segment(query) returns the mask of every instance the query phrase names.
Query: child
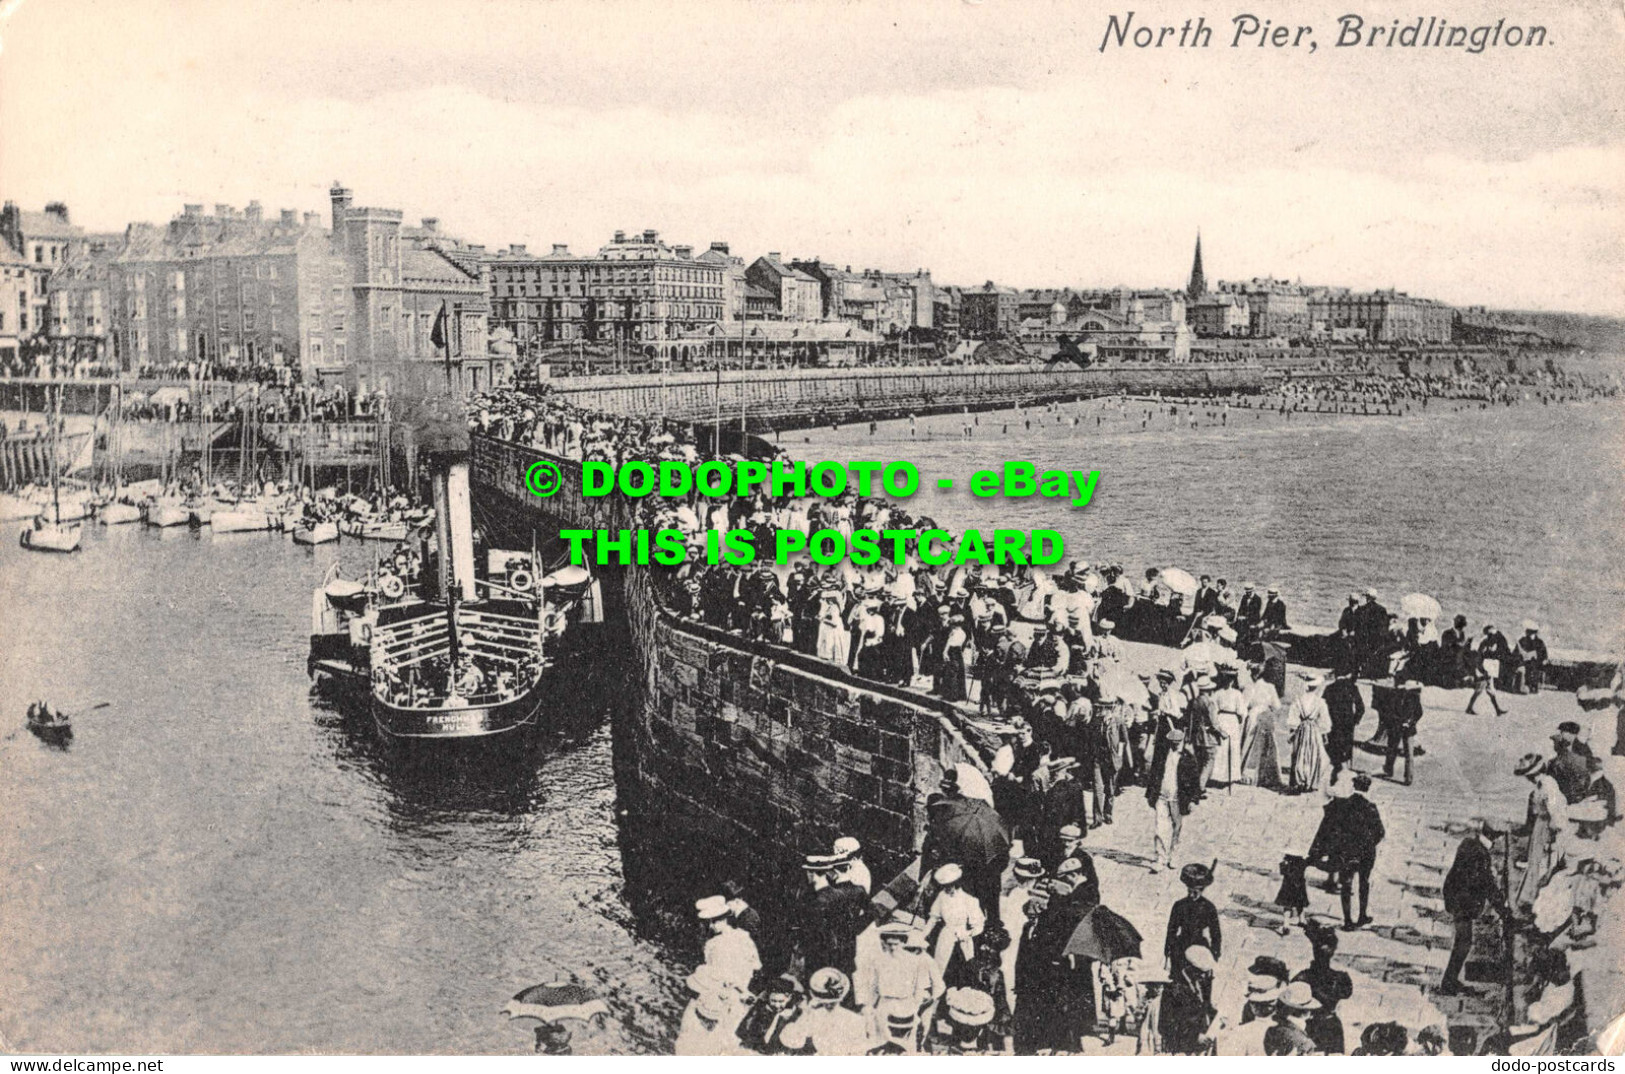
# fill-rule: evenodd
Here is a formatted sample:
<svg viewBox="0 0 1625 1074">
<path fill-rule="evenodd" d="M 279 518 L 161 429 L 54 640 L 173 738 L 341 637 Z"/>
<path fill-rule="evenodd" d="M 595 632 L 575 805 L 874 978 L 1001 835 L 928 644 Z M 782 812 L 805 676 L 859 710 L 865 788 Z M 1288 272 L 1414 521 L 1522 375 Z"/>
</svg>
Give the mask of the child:
<svg viewBox="0 0 1625 1074">
<path fill-rule="evenodd" d="M 1282 882 L 1274 901 L 1284 911 L 1284 920 L 1277 930 L 1281 936 L 1289 935 L 1293 926 L 1301 923 L 1303 911 L 1308 907 L 1308 899 L 1306 879 L 1307 859 L 1303 856 L 1288 854 L 1283 857 L 1279 866 Z"/>
</svg>

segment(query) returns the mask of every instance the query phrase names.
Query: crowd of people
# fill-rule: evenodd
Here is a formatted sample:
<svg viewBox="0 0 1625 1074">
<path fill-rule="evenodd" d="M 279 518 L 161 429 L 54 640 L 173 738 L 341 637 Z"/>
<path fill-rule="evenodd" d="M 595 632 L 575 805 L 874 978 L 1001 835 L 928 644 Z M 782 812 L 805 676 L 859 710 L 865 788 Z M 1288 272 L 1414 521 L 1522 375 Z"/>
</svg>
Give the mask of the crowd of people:
<svg viewBox="0 0 1625 1074">
<path fill-rule="evenodd" d="M 1490 625 L 1471 638 L 1463 616 L 1440 634 L 1437 607 L 1385 608 L 1374 589 L 1353 595 L 1326 650 L 1332 668 L 1287 702 L 1289 613 L 1278 588 L 1149 569 L 1137 584 L 1119 564 L 1071 562 L 1052 572 L 1019 566 L 835 565 L 707 566 L 694 555 L 685 565 L 656 572 L 657 594 L 669 611 L 719 630 L 840 666 L 853 676 L 923 691 L 955 706 L 986 747 L 986 772 L 960 764 L 928 804 L 920 888 L 904 900 L 876 899 L 854 839 L 807 859 L 808 889 L 791 922 L 766 922 L 733 891 L 702 900 L 697 912 L 713 932 L 678 1037 L 679 1052 L 1080 1052 L 1087 1038 L 1135 1034 L 1141 1051 L 1235 1054 L 1393 1053 L 1444 1048 L 1439 1026 L 1368 1025 L 1359 1042 L 1345 1041 L 1335 1011 L 1350 989 L 1348 975 L 1331 967 L 1338 931 L 1306 916 L 1308 869 L 1321 870 L 1340 901 L 1345 931 L 1369 927 L 1369 888 L 1384 825 L 1352 760 L 1367 707 L 1358 680 L 1368 678 L 1388 775 L 1402 756 L 1408 783 L 1422 683 L 1476 686 L 1469 709 L 1500 687 L 1539 690 L 1548 654 L 1532 622 L 1514 647 Z M 1203 896 L 1214 867 L 1178 861 L 1182 829 L 1211 793 L 1235 783 L 1267 788 L 1325 805 L 1314 843 L 1281 861 L 1280 929 L 1303 928 L 1311 959 L 1299 974 L 1262 959 L 1251 967 L 1246 1007 L 1232 1018 L 1211 1008 L 1212 978 L 1221 951 L 1218 918 Z M 476 400 L 473 428 L 566 457 L 621 462 L 701 457 L 682 429 L 653 419 L 596 414 L 555 395 L 494 392 Z M 1172 912 L 1162 960 L 1109 957 L 1122 919 L 1105 907 L 1085 837 L 1112 819 L 1131 787 L 1155 813 L 1149 869 L 1176 871 L 1191 892 Z M 928 529 L 935 524 L 891 503 L 854 496 L 804 499 L 761 496 L 643 504 L 639 526 L 683 530 L 698 549 L 708 529 Z M 1538 898 L 1568 867 L 1591 879 L 1563 887 L 1596 895 L 1603 882 L 1552 834 L 1569 823 L 1545 784 L 1536 785 L 1520 891 L 1507 912 L 1540 937 Z M 1579 782 L 1574 760 L 1533 758 L 1542 774 L 1554 765 L 1598 815 L 1581 839 L 1618 819 L 1611 787 L 1595 767 Z M 1181 648 L 1172 664 L 1148 675 L 1127 672 L 1119 634 Z M 1483 875 L 1463 883 L 1493 902 Z M 1585 915 L 1572 901 L 1559 932 Z"/>
</svg>

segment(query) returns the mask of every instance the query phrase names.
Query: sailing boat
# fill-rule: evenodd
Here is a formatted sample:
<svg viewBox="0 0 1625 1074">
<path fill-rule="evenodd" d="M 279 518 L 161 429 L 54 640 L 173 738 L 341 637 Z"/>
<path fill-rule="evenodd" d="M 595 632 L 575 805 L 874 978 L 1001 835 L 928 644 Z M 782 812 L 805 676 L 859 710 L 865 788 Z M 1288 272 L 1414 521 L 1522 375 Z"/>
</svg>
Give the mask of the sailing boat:
<svg viewBox="0 0 1625 1074">
<path fill-rule="evenodd" d="M 111 435 L 113 460 L 113 487 L 111 500 L 97 510 L 97 521 L 103 525 L 127 524 L 141 521 L 142 513 L 139 507 L 122 499 L 127 494 L 123 484 L 123 461 L 124 449 L 122 424 L 123 394 L 122 386 L 115 386 L 115 401 Z"/>
<path fill-rule="evenodd" d="M 63 389 L 59 387 L 54 419 L 51 432 L 51 483 L 52 499 L 49 522 L 43 513 L 35 518 L 31 527 L 20 534 L 19 543 L 24 549 L 58 552 L 73 552 L 80 548 L 82 537 L 82 527 L 78 521 L 63 522 L 59 470 L 59 448 Z"/>
</svg>

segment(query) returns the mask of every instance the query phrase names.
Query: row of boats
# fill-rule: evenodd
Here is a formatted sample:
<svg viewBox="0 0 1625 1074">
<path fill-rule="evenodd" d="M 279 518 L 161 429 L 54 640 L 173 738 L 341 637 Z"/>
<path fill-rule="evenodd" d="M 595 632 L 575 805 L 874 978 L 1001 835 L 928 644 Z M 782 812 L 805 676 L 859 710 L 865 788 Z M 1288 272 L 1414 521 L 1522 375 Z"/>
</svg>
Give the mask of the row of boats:
<svg viewBox="0 0 1625 1074">
<path fill-rule="evenodd" d="M 32 525 L 20 533 L 21 546 L 42 551 L 71 552 L 81 547 L 83 522 L 93 519 L 101 525 L 143 524 L 157 528 L 210 526 L 215 533 L 256 532 L 289 532 L 296 543 L 318 546 L 348 536 L 363 540 L 400 541 L 433 523 L 433 509 L 423 508 L 377 513 L 360 497 L 338 497 L 334 489 L 321 489 L 313 499 L 271 483 L 252 490 L 218 484 L 206 494 L 182 494 L 155 480 L 126 485 L 112 491 L 78 487 L 27 487 L 17 492 L 0 493 L 0 521 L 32 520 Z"/>
</svg>

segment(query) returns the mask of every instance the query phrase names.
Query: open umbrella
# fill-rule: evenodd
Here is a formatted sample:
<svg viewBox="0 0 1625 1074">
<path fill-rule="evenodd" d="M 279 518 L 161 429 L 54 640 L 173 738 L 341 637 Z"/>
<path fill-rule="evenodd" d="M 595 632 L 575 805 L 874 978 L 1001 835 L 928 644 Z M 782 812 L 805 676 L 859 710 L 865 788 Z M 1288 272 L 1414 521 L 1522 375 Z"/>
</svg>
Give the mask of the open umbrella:
<svg viewBox="0 0 1625 1074">
<path fill-rule="evenodd" d="M 984 869 L 997 865 L 1001 870 L 1009 858 L 1010 838 L 1003 821 L 990 805 L 974 798 L 950 798 L 933 803 L 928 811 L 930 828 L 939 849 L 938 861 L 957 863 L 967 871 Z"/>
<path fill-rule="evenodd" d="M 1402 598 L 1400 606 L 1402 617 L 1406 619 L 1426 619 L 1438 622 L 1441 616 L 1441 608 L 1436 598 L 1420 593 L 1411 593 Z"/>
<path fill-rule="evenodd" d="M 1179 568 L 1170 567 L 1162 570 L 1158 579 L 1159 583 L 1174 592 L 1179 593 L 1187 598 L 1191 598 L 1197 593 L 1198 583 L 1189 573 Z"/>
<path fill-rule="evenodd" d="M 1142 936 L 1129 921 L 1104 905 L 1098 905 L 1083 918 L 1074 930 L 1063 951 L 1064 955 L 1110 963 L 1122 958 L 1140 958 Z"/>
<path fill-rule="evenodd" d="M 591 990 L 581 985 L 563 981 L 556 981 L 550 984 L 531 986 L 516 994 L 503 1009 L 512 1019 L 531 1018 L 546 1022 L 569 1018 L 573 1018 L 585 1021 L 597 1015 L 610 1013 L 607 1004 Z"/>
</svg>

